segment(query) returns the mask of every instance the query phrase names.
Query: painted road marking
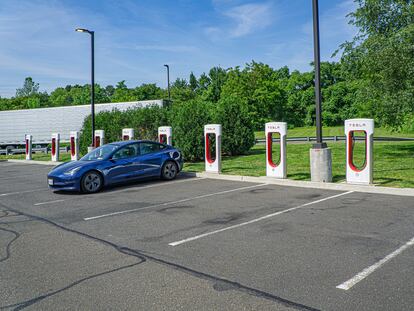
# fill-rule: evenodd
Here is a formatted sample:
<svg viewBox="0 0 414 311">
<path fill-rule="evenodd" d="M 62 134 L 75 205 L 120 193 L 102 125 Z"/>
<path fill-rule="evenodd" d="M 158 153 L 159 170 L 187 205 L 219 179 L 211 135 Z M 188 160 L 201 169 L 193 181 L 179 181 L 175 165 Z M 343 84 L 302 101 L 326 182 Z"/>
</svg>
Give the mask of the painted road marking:
<svg viewBox="0 0 414 311">
<path fill-rule="evenodd" d="M 311 205 L 315 204 L 332 199 L 349 194 L 355 191 L 347 191 L 349 192 L 342 193 L 325 198 L 310 202 L 294 207 L 281 211 L 266 215 L 252 220 L 220 229 L 202 234 L 184 239 L 179 241 L 169 243 L 168 245 L 172 246 L 176 246 L 182 244 L 202 238 L 215 234 L 226 231 L 234 229 L 254 223 L 273 217 L 286 213 Z"/>
<path fill-rule="evenodd" d="M 115 191 L 110 191 L 110 192 L 92 195 L 85 197 L 79 199 L 87 199 L 96 196 L 101 196 L 104 194 L 114 194 L 128 191 L 133 190 L 138 190 L 151 188 L 163 186 L 180 183 L 192 181 L 202 180 L 207 178 L 193 178 L 189 179 L 181 180 L 176 181 L 159 183 L 145 186 L 132 187 Z M 49 204 L 67 201 L 64 199 L 60 199 L 62 200 L 57 200 L 38 203 L 35 203 L 34 206 Z"/>
<path fill-rule="evenodd" d="M 51 204 L 66 201 L 62 199 L 63 200 L 46 201 L 48 202 L 35 203 L 34 206 L 44 205 L 47 204 Z"/>
<path fill-rule="evenodd" d="M 28 190 L 27 191 L 13 192 L 0 194 L 0 197 L 5 196 L 20 194 L 27 193 L 35 192 L 40 191 L 48 190 L 49 189 L 41 188 L 40 189 Z"/>
<path fill-rule="evenodd" d="M 392 259 L 397 256 L 408 248 L 414 245 L 414 238 L 413 238 L 396 250 L 371 266 L 365 269 L 352 278 L 345 282 L 337 286 L 336 287 L 336 288 L 346 290 L 348 290 L 361 281 L 367 277 L 376 270 L 386 263 Z"/>
<path fill-rule="evenodd" d="M 85 221 L 93 220 L 101 218 L 114 216 L 133 212 L 140 211 L 152 208 L 160 207 L 170 205 L 181 203 L 189 201 L 194 200 L 205 198 L 218 195 L 225 194 L 237 191 L 247 190 L 248 189 L 260 187 L 268 185 L 269 184 L 260 184 L 256 185 L 250 186 L 223 191 L 208 194 L 196 196 L 176 201 L 168 202 L 152 205 L 145 207 L 127 210 L 111 213 L 96 216 L 84 218 Z"/>
<path fill-rule="evenodd" d="M 123 189 L 116 191 L 117 190 L 113 191 L 107 192 L 107 194 L 111 194 L 118 193 L 126 192 L 132 190 L 136 190 L 152 188 L 156 187 L 165 186 L 173 184 L 177 184 L 186 182 L 203 180 L 207 178 L 205 177 L 197 177 L 193 178 L 187 178 L 187 179 L 164 182 L 160 182 L 156 184 L 146 185 L 148 186 L 143 186 L 131 187 Z"/>
</svg>

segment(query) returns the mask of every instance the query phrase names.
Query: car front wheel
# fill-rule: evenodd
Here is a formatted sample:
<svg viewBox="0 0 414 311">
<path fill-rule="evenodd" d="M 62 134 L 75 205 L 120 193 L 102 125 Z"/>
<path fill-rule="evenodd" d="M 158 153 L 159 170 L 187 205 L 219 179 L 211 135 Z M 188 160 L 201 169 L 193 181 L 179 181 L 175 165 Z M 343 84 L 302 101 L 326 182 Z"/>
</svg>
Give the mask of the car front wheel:
<svg viewBox="0 0 414 311">
<path fill-rule="evenodd" d="M 81 182 L 81 186 L 82 192 L 87 193 L 93 193 L 97 192 L 102 188 L 103 184 L 103 180 L 102 176 L 98 173 L 94 171 L 90 171 L 92 172 L 87 172 L 82 178 Z"/>
<path fill-rule="evenodd" d="M 178 167 L 176 163 L 171 161 L 167 161 L 163 166 L 161 174 L 162 179 L 168 180 L 172 180 L 175 179 L 178 173 Z"/>
</svg>

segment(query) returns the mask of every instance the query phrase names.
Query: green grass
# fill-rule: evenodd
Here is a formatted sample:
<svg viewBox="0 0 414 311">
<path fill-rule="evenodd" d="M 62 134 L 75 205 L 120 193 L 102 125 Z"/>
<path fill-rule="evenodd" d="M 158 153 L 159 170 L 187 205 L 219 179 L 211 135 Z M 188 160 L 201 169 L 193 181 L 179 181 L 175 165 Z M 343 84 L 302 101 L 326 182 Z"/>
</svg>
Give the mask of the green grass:
<svg viewBox="0 0 414 311">
<path fill-rule="evenodd" d="M 51 161 L 51 154 L 40 153 L 36 153 L 32 155 L 32 159 L 34 160 L 43 161 Z M 17 155 L 11 155 L 7 156 L 3 155 L 0 155 L 0 160 L 11 159 L 17 159 L 24 160 L 25 158 L 25 154 L 19 154 Z M 60 161 L 65 161 L 63 162 L 70 161 L 70 153 L 61 153 L 60 156 Z"/>
<path fill-rule="evenodd" d="M 396 143 L 374 143 L 374 183 L 381 186 L 400 187 L 414 187 L 414 142 L 400 142 Z M 223 157 L 222 168 L 222 174 L 256 176 L 265 176 L 265 145 L 256 145 L 247 155 L 234 157 Z M 310 166 L 309 151 L 312 144 L 288 144 L 287 151 L 288 178 L 296 180 L 310 180 Z M 345 143 L 339 142 L 337 143 L 330 143 L 329 146 L 332 150 L 332 165 L 334 182 L 340 182 L 345 180 Z M 204 171 L 204 162 L 197 163 L 185 163 L 185 170 L 199 172 Z M 356 160 L 360 159 L 364 151 L 361 145 L 354 149 L 360 154 L 355 154 Z"/>
<path fill-rule="evenodd" d="M 315 127 L 301 127 L 299 128 L 288 129 L 288 137 L 313 137 L 316 135 L 315 131 Z M 393 132 L 388 129 L 384 128 L 375 128 L 374 132 L 374 136 L 381 137 L 414 137 L 414 133 L 397 133 Z M 323 127 L 323 136 L 344 136 L 344 126 L 338 126 L 336 127 Z M 255 132 L 256 139 L 262 139 L 266 137 L 264 131 L 259 131 Z"/>
</svg>

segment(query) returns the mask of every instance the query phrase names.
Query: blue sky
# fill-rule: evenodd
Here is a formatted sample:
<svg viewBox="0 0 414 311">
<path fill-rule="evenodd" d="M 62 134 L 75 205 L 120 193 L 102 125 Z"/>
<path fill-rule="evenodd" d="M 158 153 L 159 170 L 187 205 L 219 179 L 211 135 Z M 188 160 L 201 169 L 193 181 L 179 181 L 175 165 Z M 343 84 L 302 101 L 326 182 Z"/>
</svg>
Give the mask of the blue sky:
<svg viewBox="0 0 414 311">
<path fill-rule="evenodd" d="M 76 26 L 95 30 L 96 72 L 96 82 L 106 86 L 125 79 L 128 86 L 134 86 L 143 83 L 156 83 L 162 87 L 166 84 L 164 63 L 170 64 L 172 81 L 178 77 L 186 79 L 191 71 L 198 75 L 214 66 L 220 65 L 225 68 L 242 65 L 253 60 L 266 63 L 276 68 L 287 65 L 292 69 L 309 70 L 313 56 L 312 33 L 312 0 L 268 0 L 262 1 L 246 0 L 131 0 L 0 0 L 0 97 L 14 96 L 16 88 L 21 86 L 25 77 L 30 76 L 39 83 L 42 90 L 50 91 L 59 86 L 89 83 L 90 57 L 90 43 L 88 35 L 75 32 Z M 320 0 L 321 44 L 322 60 L 333 60 L 331 56 L 341 43 L 352 38 L 357 31 L 348 24 L 346 15 L 356 8 L 352 0 Z"/>
</svg>

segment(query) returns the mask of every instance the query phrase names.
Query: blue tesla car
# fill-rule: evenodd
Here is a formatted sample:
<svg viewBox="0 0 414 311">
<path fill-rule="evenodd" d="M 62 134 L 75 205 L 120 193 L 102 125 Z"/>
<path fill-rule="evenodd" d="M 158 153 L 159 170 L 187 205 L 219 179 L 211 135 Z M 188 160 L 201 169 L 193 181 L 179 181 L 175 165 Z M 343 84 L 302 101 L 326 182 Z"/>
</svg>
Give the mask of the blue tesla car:
<svg viewBox="0 0 414 311">
<path fill-rule="evenodd" d="M 167 180 L 173 180 L 182 169 L 183 165 L 183 159 L 180 151 L 172 146 L 151 141 L 141 140 L 139 141 L 125 141 L 112 143 L 104 145 L 90 152 L 78 161 L 71 161 L 57 166 L 47 175 L 49 187 L 54 190 L 65 190 L 92 193 L 99 191 L 105 186 L 149 177 L 160 177 Z"/>
</svg>

